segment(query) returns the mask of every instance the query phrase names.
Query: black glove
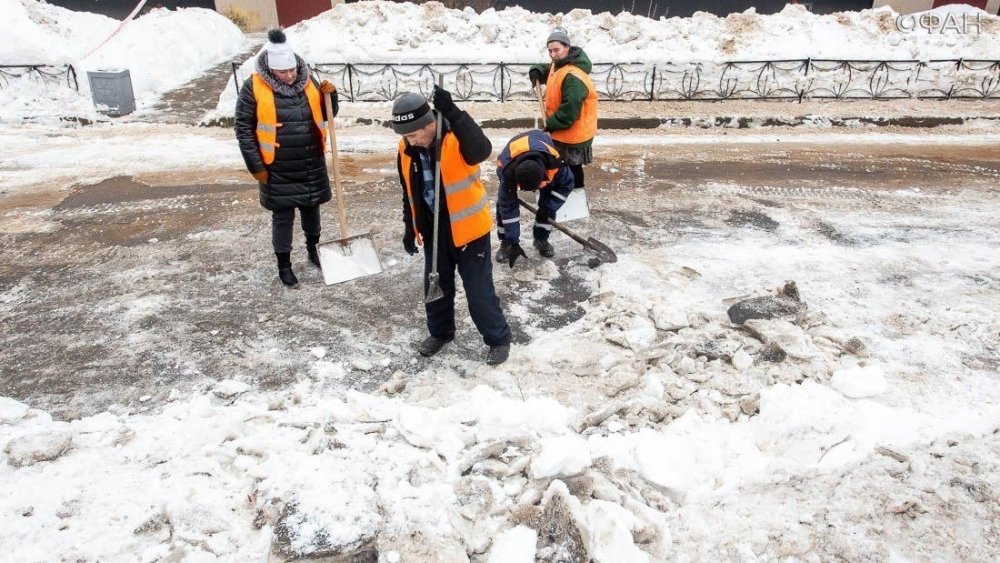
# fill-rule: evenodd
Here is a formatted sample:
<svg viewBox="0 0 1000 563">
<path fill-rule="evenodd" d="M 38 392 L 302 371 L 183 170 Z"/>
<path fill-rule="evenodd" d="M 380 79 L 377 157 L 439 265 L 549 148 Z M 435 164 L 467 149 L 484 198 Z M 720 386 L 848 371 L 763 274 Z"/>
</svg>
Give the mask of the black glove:
<svg viewBox="0 0 1000 563">
<path fill-rule="evenodd" d="M 527 257 L 523 249 L 519 243 L 512 243 L 511 245 L 509 259 L 508 258 L 509 267 L 513 268 L 518 257 L 522 257 L 527 258 Z"/>
<path fill-rule="evenodd" d="M 331 102 L 333 113 L 333 117 L 336 117 L 339 113 L 339 93 L 335 91 L 332 94 L 332 104 Z"/>
<path fill-rule="evenodd" d="M 416 243 L 416 238 L 415 234 L 411 229 L 407 229 L 404 234 L 403 241 L 403 246 L 405 251 L 410 255 L 415 255 L 418 251 Z"/>
<path fill-rule="evenodd" d="M 450 93 L 442 88 L 435 86 L 432 97 L 434 108 L 446 117 L 451 117 L 457 114 L 459 110 L 455 104 Z"/>
<path fill-rule="evenodd" d="M 539 207 L 535 215 L 535 219 L 536 223 L 541 224 L 548 224 L 551 219 L 553 219 L 553 215 L 547 210 Z"/>
<path fill-rule="evenodd" d="M 532 86 L 542 83 L 542 73 L 538 68 L 533 68 L 529 70 L 528 76 L 531 82 Z"/>
</svg>

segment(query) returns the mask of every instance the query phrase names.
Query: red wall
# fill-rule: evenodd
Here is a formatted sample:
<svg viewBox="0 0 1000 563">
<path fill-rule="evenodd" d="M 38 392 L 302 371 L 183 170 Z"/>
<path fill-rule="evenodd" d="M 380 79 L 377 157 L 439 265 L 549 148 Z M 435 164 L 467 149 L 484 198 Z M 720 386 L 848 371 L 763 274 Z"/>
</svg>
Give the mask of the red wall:
<svg viewBox="0 0 1000 563">
<path fill-rule="evenodd" d="M 276 5 L 279 24 L 283 27 L 289 27 L 299 22 L 313 17 L 323 12 L 331 9 L 331 0 L 276 0 Z"/>
</svg>

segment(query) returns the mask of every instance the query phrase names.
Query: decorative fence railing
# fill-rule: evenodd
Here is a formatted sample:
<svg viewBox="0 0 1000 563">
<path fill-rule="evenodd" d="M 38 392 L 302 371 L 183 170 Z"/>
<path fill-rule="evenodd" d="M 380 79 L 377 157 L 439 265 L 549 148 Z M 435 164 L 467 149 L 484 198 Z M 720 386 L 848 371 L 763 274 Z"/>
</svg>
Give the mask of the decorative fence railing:
<svg viewBox="0 0 1000 563">
<path fill-rule="evenodd" d="M 844 99 L 953 98 L 1000 99 L 1000 60 L 836 60 L 804 59 L 800 60 L 664 63 L 596 63 L 591 74 L 600 99 L 613 101 L 698 100 L 763 100 Z M 446 87 L 461 101 L 497 101 L 534 100 L 534 94 L 527 77 L 530 64 L 498 63 L 439 64 L 319 63 L 310 67 L 322 77 L 332 79 L 342 90 L 343 99 L 351 101 L 390 102 L 398 93 L 409 90 L 429 95 L 440 74 Z"/>
<path fill-rule="evenodd" d="M 25 79 L 40 84 L 44 88 L 51 86 L 61 87 L 64 85 L 78 92 L 79 88 L 76 71 L 72 65 L 26 65 L 0 65 L 0 90 L 9 87 L 13 82 Z"/>
</svg>

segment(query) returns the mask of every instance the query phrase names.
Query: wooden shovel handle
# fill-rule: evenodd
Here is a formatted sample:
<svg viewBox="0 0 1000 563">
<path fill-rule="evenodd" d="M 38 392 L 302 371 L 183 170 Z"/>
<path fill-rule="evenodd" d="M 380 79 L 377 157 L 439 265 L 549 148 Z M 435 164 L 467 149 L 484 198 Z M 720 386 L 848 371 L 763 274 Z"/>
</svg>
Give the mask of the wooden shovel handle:
<svg viewBox="0 0 1000 563">
<path fill-rule="evenodd" d="M 539 104 L 541 119 L 544 128 L 546 117 L 545 107 L 541 90 L 541 85 L 537 82 L 534 87 L 535 91 Z"/>
<path fill-rule="evenodd" d="M 347 239 L 348 235 L 348 229 L 346 220 L 344 199 L 340 172 L 338 152 L 334 123 L 332 103 L 332 94 L 326 93 L 324 97 L 327 120 L 327 130 L 330 141 L 333 165 L 333 172 L 339 219 L 340 233 L 340 239 Z"/>
</svg>

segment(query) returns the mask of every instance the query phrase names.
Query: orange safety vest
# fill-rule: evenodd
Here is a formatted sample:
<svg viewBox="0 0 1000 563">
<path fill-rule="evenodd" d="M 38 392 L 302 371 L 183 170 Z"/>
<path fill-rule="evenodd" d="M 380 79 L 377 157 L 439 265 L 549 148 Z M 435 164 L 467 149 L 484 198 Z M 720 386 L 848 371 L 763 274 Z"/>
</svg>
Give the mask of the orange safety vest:
<svg viewBox="0 0 1000 563">
<path fill-rule="evenodd" d="M 456 247 L 461 247 L 489 233 L 493 225 L 493 219 L 489 208 L 486 190 L 480 179 L 480 168 L 478 164 L 472 165 L 467 164 L 461 154 L 458 140 L 452 132 L 447 132 L 441 140 L 441 186 L 446 195 L 447 209 L 449 215 L 453 240 Z M 412 217 L 416 219 L 416 208 L 411 181 L 412 158 L 406 153 L 406 141 L 401 139 L 398 147 L 403 174 L 403 178 Z M 417 237 L 421 237 L 414 219 L 413 229 Z"/>
<path fill-rule="evenodd" d="M 529 151 L 547 152 L 556 159 L 561 158 L 558 150 L 545 141 L 547 134 L 537 130 L 531 130 L 514 137 L 508 144 L 499 156 L 496 164 L 498 171 L 522 154 Z M 546 168 L 546 181 L 551 182 L 560 169 L 557 165 L 555 168 Z M 548 187 L 548 184 L 542 188 Z"/>
<path fill-rule="evenodd" d="M 545 105 L 546 117 L 550 117 L 557 111 L 562 99 L 562 83 L 567 74 L 572 74 L 584 83 L 588 90 L 588 94 L 582 106 L 580 115 L 574 124 L 567 129 L 550 132 L 553 140 L 566 144 L 578 144 L 593 139 L 597 131 L 597 98 L 596 91 L 589 76 L 575 65 L 567 64 L 556 70 L 553 62 L 547 81 L 545 97 Z"/>
<path fill-rule="evenodd" d="M 254 72 L 252 76 L 253 91 L 256 102 L 257 127 L 256 134 L 262 157 L 265 165 L 269 165 L 275 161 L 275 151 L 278 146 L 277 140 L 277 130 L 282 124 L 277 122 L 277 114 L 273 91 L 258 73 Z M 313 119 L 321 134 L 324 150 L 326 145 L 326 134 L 325 123 L 322 118 L 321 101 L 321 94 L 312 79 L 307 79 L 305 89 Z"/>
</svg>

